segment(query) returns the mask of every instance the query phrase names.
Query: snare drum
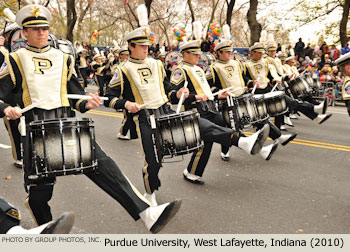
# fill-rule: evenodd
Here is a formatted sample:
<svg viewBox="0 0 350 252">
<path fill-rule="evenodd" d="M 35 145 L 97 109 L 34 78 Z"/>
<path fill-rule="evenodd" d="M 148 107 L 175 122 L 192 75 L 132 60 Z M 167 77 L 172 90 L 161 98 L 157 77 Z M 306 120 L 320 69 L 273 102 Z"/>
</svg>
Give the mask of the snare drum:
<svg viewBox="0 0 350 252">
<path fill-rule="evenodd" d="M 162 115 L 156 118 L 156 123 L 159 135 L 161 152 L 163 156 L 170 156 L 170 157 L 182 155 L 189 153 L 199 149 L 203 146 L 200 136 L 199 124 L 198 120 L 199 114 L 191 111 L 187 111 L 185 112 L 181 112 L 178 114 L 170 114 Z"/>
<path fill-rule="evenodd" d="M 63 39 L 58 39 L 57 41 L 57 45 L 58 49 L 67 54 L 69 54 L 76 58 L 76 50 L 73 45 L 69 40 Z"/>
<path fill-rule="evenodd" d="M 310 74 L 305 74 L 304 77 L 306 81 L 309 86 L 309 87 L 311 90 L 315 88 L 315 85 L 314 80 L 311 76 Z"/>
<path fill-rule="evenodd" d="M 267 108 L 268 114 L 272 117 L 273 117 L 286 113 L 288 110 L 286 103 L 285 97 L 285 93 L 282 91 L 274 91 L 276 92 L 272 92 L 264 94 L 264 100 Z"/>
<path fill-rule="evenodd" d="M 75 118 L 66 118 L 62 119 L 55 119 L 30 122 L 26 127 L 26 131 L 31 150 L 31 163 L 29 179 L 34 180 L 52 175 L 61 176 L 73 174 L 79 174 L 93 172 L 97 171 L 97 161 L 95 153 L 95 138 L 93 120 L 86 118 L 81 119 Z"/>
<path fill-rule="evenodd" d="M 237 114 L 238 118 L 242 125 L 247 126 L 254 122 L 258 119 L 258 116 L 255 110 L 254 100 L 252 94 L 245 94 L 234 98 L 237 110 Z"/>
<path fill-rule="evenodd" d="M 314 78 L 313 81 L 314 81 L 314 85 L 316 89 L 317 90 L 321 90 L 322 88 L 322 84 L 319 78 Z"/>
<path fill-rule="evenodd" d="M 258 94 L 253 96 L 254 112 L 254 118 L 252 118 L 252 123 L 257 123 L 267 119 L 269 117 L 263 94 Z"/>
<path fill-rule="evenodd" d="M 294 79 L 290 80 L 288 84 L 293 95 L 295 99 L 299 98 L 302 98 L 308 94 L 310 90 L 309 86 L 305 79 L 302 77 L 297 77 Z"/>
</svg>

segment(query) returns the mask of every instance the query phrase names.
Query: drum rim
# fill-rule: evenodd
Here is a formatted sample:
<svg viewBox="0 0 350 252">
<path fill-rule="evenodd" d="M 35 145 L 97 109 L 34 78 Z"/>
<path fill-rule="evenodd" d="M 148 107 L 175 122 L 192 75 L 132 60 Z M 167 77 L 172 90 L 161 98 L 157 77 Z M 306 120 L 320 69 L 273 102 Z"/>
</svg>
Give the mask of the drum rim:
<svg viewBox="0 0 350 252">
<path fill-rule="evenodd" d="M 285 96 L 285 93 L 282 91 L 273 91 L 275 92 L 271 92 L 264 94 L 264 98 L 269 98 L 281 96 Z"/>
<path fill-rule="evenodd" d="M 194 118 L 198 118 L 195 116 L 197 113 L 198 112 L 190 111 L 182 111 L 177 114 L 178 113 L 165 114 L 161 115 L 158 117 L 156 117 L 157 122 L 158 121 L 161 121 L 175 118 L 179 118 L 189 116 L 194 115 Z"/>
<path fill-rule="evenodd" d="M 43 125 L 48 124 L 53 124 L 59 122 L 65 123 L 80 122 L 92 122 L 94 121 L 90 118 L 78 118 L 72 117 L 74 118 L 60 118 L 54 119 L 36 120 L 29 123 L 29 126 Z"/>
</svg>

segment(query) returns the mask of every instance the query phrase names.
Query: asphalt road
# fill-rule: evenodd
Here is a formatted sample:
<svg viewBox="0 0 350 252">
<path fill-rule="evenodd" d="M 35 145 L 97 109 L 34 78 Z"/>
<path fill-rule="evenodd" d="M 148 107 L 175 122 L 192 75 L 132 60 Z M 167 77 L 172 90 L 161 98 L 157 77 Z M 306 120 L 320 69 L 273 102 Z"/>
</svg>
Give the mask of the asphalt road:
<svg viewBox="0 0 350 252">
<path fill-rule="evenodd" d="M 162 233 L 182 233 L 186 234 L 205 233 L 240 233 L 244 234 L 271 233 L 324 233 L 329 234 L 350 233 L 350 171 L 349 118 L 343 106 L 328 108 L 334 115 L 321 126 L 303 116 L 293 122 L 296 128 L 287 128 L 291 132 L 298 132 L 297 138 L 285 147 L 279 146 L 271 161 L 264 161 L 258 156 L 249 156 L 237 148 L 230 148 L 231 160 L 223 163 L 220 158 L 220 146 L 215 144 L 204 175 L 205 185 L 197 185 L 184 181 L 182 174 L 191 156 L 185 156 L 183 161 L 164 164 L 160 174 L 162 185 L 157 195 L 158 203 L 168 202 L 176 198 L 182 198 L 183 204 L 175 218 L 163 229 Z M 100 189 L 84 175 L 58 177 L 53 197 L 50 203 L 54 218 L 64 211 L 74 211 L 76 219 L 72 233 L 129 234 L 148 233 L 141 221 L 135 222 L 120 205 Z M 102 107 L 81 116 L 94 119 L 97 140 L 106 153 L 113 158 L 124 173 L 140 191 L 144 192 L 142 178 L 143 157 L 138 140 L 124 141 L 117 139 L 117 133 L 121 125 L 122 115 Z M 33 227 L 34 223 L 23 203 L 26 197 L 23 185 L 22 171 L 14 167 L 10 149 L 5 149 L 3 145 L 11 145 L 3 123 L 0 123 L 0 155 L 1 159 L 0 170 L 0 195 L 22 211 L 22 224 L 26 227 Z"/>
</svg>

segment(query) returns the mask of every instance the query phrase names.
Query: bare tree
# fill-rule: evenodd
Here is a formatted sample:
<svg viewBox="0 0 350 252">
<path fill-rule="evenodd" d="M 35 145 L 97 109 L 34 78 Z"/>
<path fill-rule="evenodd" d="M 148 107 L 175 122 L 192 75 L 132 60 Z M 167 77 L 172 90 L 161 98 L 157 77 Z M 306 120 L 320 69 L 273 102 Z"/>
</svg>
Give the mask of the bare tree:
<svg viewBox="0 0 350 252">
<path fill-rule="evenodd" d="M 187 0 L 187 3 L 191 14 L 192 22 L 192 24 L 195 20 L 195 17 L 193 9 L 191 0 Z"/>
<path fill-rule="evenodd" d="M 227 6 L 226 19 L 226 24 L 228 24 L 231 28 L 231 22 L 233 9 L 235 4 L 236 0 L 231 0 L 230 2 L 227 0 L 226 1 Z"/>
<path fill-rule="evenodd" d="M 74 37 L 73 32 L 74 27 L 77 20 L 77 17 L 75 7 L 75 0 L 67 0 L 67 32 L 66 37 L 69 41 L 73 42 Z"/>
<path fill-rule="evenodd" d="M 250 0 L 250 5 L 249 9 L 247 13 L 247 19 L 248 23 L 251 33 L 250 41 L 250 45 L 253 45 L 254 43 L 259 41 L 262 28 L 260 23 L 257 20 L 256 15 L 257 17 L 257 12 L 258 0 Z"/>
</svg>

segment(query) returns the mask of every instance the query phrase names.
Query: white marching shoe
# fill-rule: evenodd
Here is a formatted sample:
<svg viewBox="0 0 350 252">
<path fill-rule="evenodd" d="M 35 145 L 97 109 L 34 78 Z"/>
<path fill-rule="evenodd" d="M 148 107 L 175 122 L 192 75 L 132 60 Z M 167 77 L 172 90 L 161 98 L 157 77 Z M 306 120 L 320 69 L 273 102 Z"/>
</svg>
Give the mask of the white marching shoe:
<svg viewBox="0 0 350 252">
<path fill-rule="evenodd" d="M 321 104 L 317 105 L 314 106 L 314 112 L 318 113 L 319 114 L 325 114 L 327 110 L 328 105 L 328 101 L 326 98 Z"/>
<path fill-rule="evenodd" d="M 130 140 L 130 137 L 126 135 L 122 135 L 119 131 L 118 135 L 118 139 L 125 140 Z"/>
<path fill-rule="evenodd" d="M 280 128 L 280 130 L 285 131 L 286 131 L 286 127 L 282 125 Z"/>
<path fill-rule="evenodd" d="M 269 160 L 270 160 L 273 154 L 276 150 L 278 146 L 278 141 L 274 142 L 274 143 L 264 147 L 259 151 L 260 156 L 264 159 L 268 161 Z"/>
<path fill-rule="evenodd" d="M 278 138 L 276 140 L 281 144 L 284 146 L 288 144 L 290 141 L 294 140 L 294 139 L 297 135 L 297 133 L 292 133 L 294 134 L 288 134 L 282 135 Z"/>
<path fill-rule="evenodd" d="M 290 114 L 289 117 L 291 119 L 298 119 L 296 115 L 294 114 Z"/>
<path fill-rule="evenodd" d="M 202 177 L 194 174 L 189 173 L 186 168 L 183 173 L 184 179 L 192 183 L 197 184 L 204 184 L 204 181 Z"/>
<path fill-rule="evenodd" d="M 315 121 L 319 123 L 320 124 L 324 123 L 325 121 L 329 119 L 332 115 L 333 114 L 322 114 L 318 115 L 315 119 Z"/>
<path fill-rule="evenodd" d="M 249 154 L 254 155 L 258 153 L 261 149 L 269 134 L 270 130 L 270 126 L 266 123 L 261 129 L 252 135 L 248 137 L 240 137 L 238 141 L 238 147 L 242 149 L 248 153 Z"/>
<path fill-rule="evenodd" d="M 222 151 L 221 154 L 221 159 L 224 161 L 229 161 L 230 157 L 229 150 L 225 155 Z"/>
<path fill-rule="evenodd" d="M 177 199 L 173 201 L 172 202 L 153 207 L 153 206 L 149 207 L 140 213 L 139 215 L 144 222 L 147 229 L 153 233 L 158 233 L 171 219 L 177 212 L 179 209 L 181 205 L 182 201 L 181 199 Z"/>
<path fill-rule="evenodd" d="M 289 116 L 284 116 L 284 122 L 287 126 L 294 127 L 293 122 L 292 124 L 291 120 Z"/>
<path fill-rule="evenodd" d="M 154 192 L 151 194 L 145 193 L 143 196 L 150 202 L 151 206 L 158 206 L 158 204 L 156 200 L 155 192 Z"/>
<path fill-rule="evenodd" d="M 74 214 L 70 212 L 64 212 L 56 221 L 52 221 L 35 228 L 31 229 L 25 229 L 20 226 L 15 226 L 8 230 L 6 234 L 68 234 L 73 226 L 74 222 Z"/>
</svg>

